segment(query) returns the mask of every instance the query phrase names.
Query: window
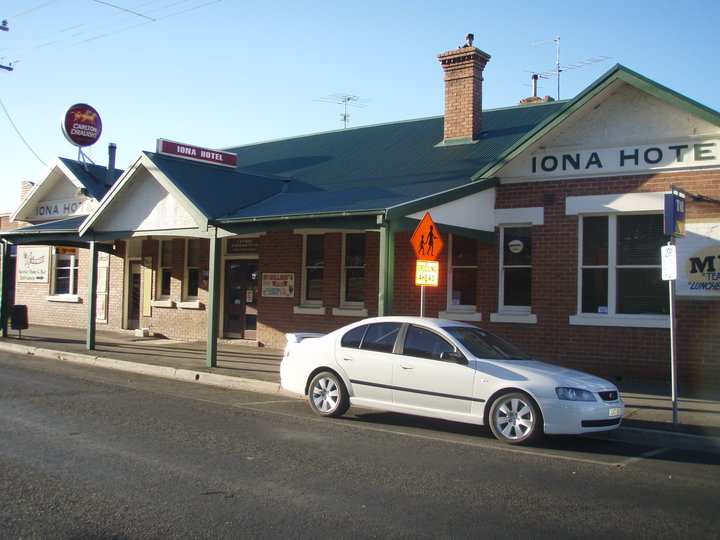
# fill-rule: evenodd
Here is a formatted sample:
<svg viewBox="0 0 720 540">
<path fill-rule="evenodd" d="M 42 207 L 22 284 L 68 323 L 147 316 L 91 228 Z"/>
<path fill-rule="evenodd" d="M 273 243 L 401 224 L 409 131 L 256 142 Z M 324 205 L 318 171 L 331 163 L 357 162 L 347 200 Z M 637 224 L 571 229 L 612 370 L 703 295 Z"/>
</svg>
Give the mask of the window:
<svg viewBox="0 0 720 540">
<path fill-rule="evenodd" d="M 365 233 L 345 233 L 344 239 L 343 281 L 342 286 L 343 293 L 342 300 L 342 305 L 361 305 L 364 301 L 365 279 Z"/>
<path fill-rule="evenodd" d="M 454 352 L 455 348 L 445 339 L 431 331 L 426 329 L 411 325 L 408 328 L 405 339 L 403 350 L 404 355 L 437 360 L 440 360 L 442 352 Z"/>
<path fill-rule="evenodd" d="M 168 299 L 171 295 L 171 284 L 172 248 L 172 240 L 160 240 L 160 246 L 159 269 L 159 275 L 157 297 L 160 299 Z"/>
<path fill-rule="evenodd" d="M 323 296 L 324 270 L 324 235 L 320 234 L 309 234 L 304 236 L 305 243 L 304 256 L 304 293 L 303 303 L 307 305 L 318 304 L 322 304 Z"/>
<path fill-rule="evenodd" d="M 611 315 L 661 315 L 669 313 L 667 286 L 661 279 L 660 247 L 668 242 L 663 233 L 663 216 L 658 214 L 641 215 L 628 213 L 628 215 L 586 216 L 581 219 L 580 289 L 579 308 L 581 313 Z"/>
<path fill-rule="evenodd" d="M 450 246 L 451 256 L 449 283 L 450 290 L 448 310 L 457 309 L 463 306 L 469 307 L 474 312 L 477 304 L 477 240 L 453 234 L 451 238 Z"/>
<path fill-rule="evenodd" d="M 57 295 L 77 295 L 78 285 L 78 265 L 77 252 L 76 248 L 58 247 L 55 249 L 54 288 L 53 294 Z"/>
<path fill-rule="evenodd" d="M 510 311 L 530 313 L 532 285 L 532 229 L 528 226 L 517 227 L 513 226 L 509 226 L 501 228 L 501 265 L 500 288 L 500 301 L 501 311 Z"/>
<path fill-rule="evenodd" d="M 187 239 L 186 249 L 185 294 L 185 298 L 196 298 L 198 294 L 200 280 L 199 257 L 199 249 L 200 239 Z"/>
<path fill-rule="evenodd" d="M 392 353 L 394 348 L 395 343 L 401 327 L 401 323 L 387 322 L 382 323 L 377 323 L 369 325 L 360 345 L 361 349 L 381 352 Z"/>
</svg>

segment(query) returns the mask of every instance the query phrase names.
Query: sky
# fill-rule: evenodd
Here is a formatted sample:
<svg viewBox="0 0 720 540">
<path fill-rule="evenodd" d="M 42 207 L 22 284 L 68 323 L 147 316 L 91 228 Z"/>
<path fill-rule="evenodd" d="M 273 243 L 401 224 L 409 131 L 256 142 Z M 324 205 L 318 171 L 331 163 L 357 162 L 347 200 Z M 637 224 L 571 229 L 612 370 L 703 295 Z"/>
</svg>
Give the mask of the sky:
<svg viewBox="0 0 720 540">
<path fill-rule="evenodd" d="M 102 117 L 102 135 L 97 143 L 82 150 L 94 164 L 107 165 L 109 143 L 117 144 L 117 168 L 128 168 L 142 151 L 154 151 L 159 138 L 215 149 L 345 128 L 340 115 L 345 111 L 335 96 L 355 96 L 347 128 L 442 115 L 444 106 L 443 72 L 436 55 L 463 45 L 467 33 L 475 34 L 474 45 L 492 56 L 484 72 L 483 108 L 511 107 L 531 94 L 531 74 L 555 71 L 559 44 L 560 67 L 579 65 L 560 74 L 560 99 L 572 98 L 618 63 L 715 110 L 720 110 L 720 71 L 718 67 L 720 4 L 717 0 L 608 0 L 602 1 L 394 0 L 339 1 L 241 0 L 0 0 L 0 20 L 7 19 L 8 31 L 0 31 L 0 65 L 13 67 L 0 73 L 0 212 L 11 212 L 19 205 L 21 181 L 40 182 L 57 156 L 78 159 L 78 149 L 63 136 L 59 122 L 67 109 L 77 103 L 89 103 Z M 540 79 L 539 96 L 558 97 L 557 76 Z"/>
</svg>

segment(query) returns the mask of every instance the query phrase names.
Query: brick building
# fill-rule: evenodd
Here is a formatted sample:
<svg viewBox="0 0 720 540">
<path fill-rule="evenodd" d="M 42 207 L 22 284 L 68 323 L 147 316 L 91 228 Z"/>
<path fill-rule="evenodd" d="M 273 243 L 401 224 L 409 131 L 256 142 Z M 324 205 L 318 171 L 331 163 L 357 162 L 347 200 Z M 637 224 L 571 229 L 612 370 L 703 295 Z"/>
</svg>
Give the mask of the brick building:
<svg viewBox="0 0 720 540">
<path fill-rule="evenodd" d="M 17 284 L 16 303 L 28 305 L 32 323 L 86 327 L 89 307 L 95 308 L 95 322 L 111 329 L 145 328 L 173 339 L 208 339 L 208 362 L 218 336 L 281 349 L 286 331 L 328 331 L 365 316 L 420 313 L 420 288 L 414 284 L 416 255 L 409 240 L 419 221 L 429 212 L 444 246 L 439 255 L 439 285 L 425 290 L 425 315 L 474 322 L 509 339 L 536 357 L 610 377 L 669 379 L 669 286 L 661 278 L 660 248 L 670 241 L 663 231 L 665 195 L 674 192 L 685 198 L 684 236 L 678 238 L 677 320 L 680 379 L 688 383 L 719 382 L 720 305 L 720 114 L 618 64 L 572 100 L 559 101 L 530 99 L 515 107 L 482 110 L 483 69 L 491 57 L 472 45 L 439 54 L 446 85 L 445 115 L 298 137 L 215 151 L 159 140 L 157 152 L 143 152 L 104 193 L 88 192 L 89 179 L 68 163 L 39 183 L 14 216 L 36 224 L 2 236 L 31 259 L 48 255 L 41 279 L 29 283 L 29 270 Z M 55 210 L 51 200 L 69 199 L 58 186 L 69 183 L 91 200 L 66 220 L 42 221 Z M 98 277 L 93 302 L 90 278 L 93 268 Z"/>
</svg>

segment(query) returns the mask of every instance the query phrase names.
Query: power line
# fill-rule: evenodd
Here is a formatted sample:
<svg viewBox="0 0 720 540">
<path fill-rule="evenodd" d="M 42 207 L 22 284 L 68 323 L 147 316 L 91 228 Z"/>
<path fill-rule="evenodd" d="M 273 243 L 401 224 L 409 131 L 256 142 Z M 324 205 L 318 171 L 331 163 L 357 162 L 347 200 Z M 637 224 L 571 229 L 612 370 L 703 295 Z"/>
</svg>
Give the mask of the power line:
<svg viewBox="0 0 720 540">
<path fill-rule="evenodd" d="M 9 114 L 4 104 L 0 98 L 0 104 L 8 119 L 15 131 L 22 141 L 26 146 L 39 161 L 47 168 L 47 165 L 30 146 L 24 138 L 16 126 Z"/>
<path fill-rule="evenodd" d="M 146 15 L 141 16 L 149 20 L 133 23 L 128 26 L 92 36 L 66 44 L 61 42 L 74 40 L 79 37 L 127 22 L 131 19 L 136 20 L 139 13 L 119 8 L 134 15 L 129 17 L 116 13 L 100 17 L 56 31 L 36 39 L 34 45 L 30 45 L 22 49 L 7 53 L 0 58 L 7 58 L 35 50 L 46 48 L 56 45 L 58 46 L 33 54 L 15 59 L 10 63 L 14 64 L 48 54 L 54 53 L 92 41 L 103 38 L 148 24 L 195 10 L 223 1 L 224 0 L 212 0 L 153 18 Z M 117 17 L 124 17 L 120 20 L 115 20 L 103 26 L 77 32 L 67 37 L 38 44 L 38 39 L 46 39 L 78 29 L 82 28 L 102 20 L 111 19 L 117 19 Z M 145 11 L 148 13 L 161 12 L 185 3 L 190 0 L 179 0 Z M 134 7 L 135 9 L 155 3 L 159 0 L 154 0 Z M 104 2 L 97 2 L 112 7 L 118 7 Z"/>
</svg>

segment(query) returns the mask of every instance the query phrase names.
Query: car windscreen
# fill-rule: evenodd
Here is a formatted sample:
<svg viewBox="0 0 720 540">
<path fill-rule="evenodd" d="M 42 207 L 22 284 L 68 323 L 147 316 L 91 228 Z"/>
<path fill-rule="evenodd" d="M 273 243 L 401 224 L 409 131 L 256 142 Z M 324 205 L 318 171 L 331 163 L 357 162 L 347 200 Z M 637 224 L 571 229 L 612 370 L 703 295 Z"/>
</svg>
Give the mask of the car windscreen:
<svg viewBox="0 0 720 540">
<path fill-rule="evenodd" d="M 501 338 L 495 335 L 478 328 L 462 327 L 448 327 L 443 328 L 462 344 L 469 351 L 478 358 L 506 360 L 529 360 L 528 356 L 517 348 Z"/>
</svg>

